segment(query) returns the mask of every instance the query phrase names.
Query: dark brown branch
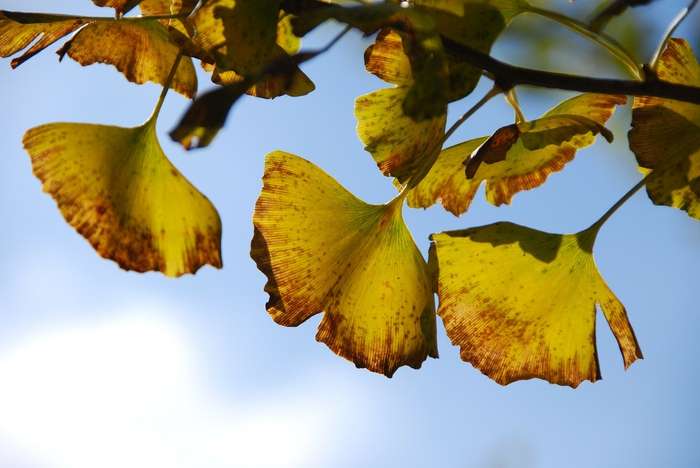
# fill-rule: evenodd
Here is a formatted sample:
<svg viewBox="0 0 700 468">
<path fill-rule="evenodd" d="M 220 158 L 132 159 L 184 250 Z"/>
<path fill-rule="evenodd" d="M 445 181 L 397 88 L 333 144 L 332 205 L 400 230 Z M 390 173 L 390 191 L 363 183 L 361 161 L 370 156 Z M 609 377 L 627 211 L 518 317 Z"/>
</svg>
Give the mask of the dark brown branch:
<svg viewBox="0 0 700 468">
<path fill-rule="evenodd" d="M 446 46 L 454 50 L 465 60 L 488 73 L 502 90 L 507 91 L 517 85 L 530 85 L 540 87 L 592 93 L 627 95 L 634 96 L 650 96 L 677 100 L 696 104 L 700 104 L 700 87 L 696 87 L 671 83 L 654 79 L 648 79 L 644 81 L 637 81 L 614 79 L 594 78 L 530 69 L 504 63 L 480 51 L 442 38 Z"/>
</svg>

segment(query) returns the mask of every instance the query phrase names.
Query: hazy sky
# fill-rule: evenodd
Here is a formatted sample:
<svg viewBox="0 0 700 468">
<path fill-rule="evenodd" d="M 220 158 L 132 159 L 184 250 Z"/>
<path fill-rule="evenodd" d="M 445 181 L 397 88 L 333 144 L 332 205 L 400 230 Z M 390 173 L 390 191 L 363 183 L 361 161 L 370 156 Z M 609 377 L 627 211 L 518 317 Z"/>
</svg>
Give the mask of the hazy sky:
<svg viewBox="0 0 700 468">
<path fill-rule="evenodd" d="M 700 322 L 693 292 L 700 256 L 700 224 L 677 210 L 653 206 L 643 192 L 634 197 L 602 230 L 594 252 L 603 276 L 626 306 L 645 357 L 625 372 L 613 337 L 604 319 L 597 322 L 598 347 L 603 380 L 574 390 L 532 380 L 501 387 L 461 360 L 438 321 L 440 359 L 425 362 L 422 369 L 401 368 L 392 379 L 357 369 L 313 339 L 320 315 L 297 328 L 280 328 L 265 313 L 264 278 L 249 257 L 252 209 L 260 188 L 264 154 L 279 148 L 312 160 L 358 196 L 370 202 L 385 202 L 395 194 L 389 179 L 382 177 L 354 133 L 353 98 L 386 85 L 363 71 L 362 53 L 368 42 L 354 32 L 330 53 L 305 67 L 318 89 L 302 99 L 242 100 L 211 148 L 186 154 L 166 136 L 188 103 L 174 92 L 168 97 L 158 125 L 162 146 L 174 163 L 217 206 L 223 221 L 224 270 L 204 268 L 196 275 L 174 280 L 155 274 L 128 273 L 96 255 L 87 242 L 65 223 L 51 198 L 42 192 L 20 143 L 24 130 L 54 120 L 133 126 L 148 118 L 160 89 L 155 85 L 134 86 L 108 65 L 83 68 L 68 58 L 59 65 L 51 48 L 12 72 L 7 59 L 1 65 L 0 214 L 3 223 L 0 259 L 0 467 L 357 467 L 700 467 L 698 434 L 700 366 L 696 362 Z M 492 208 L 479 193 L 469 213 L 457 219 L 439 207 L 404 211 L 420 249 L 427 251 L 429 233 L 506 220 L 553 232 L 572 232 L 589 225 L 640 178 L 625 139 L 630 110 L 621 109 L 610 124 L 617 138 L 613 144 L 597 143 L 539 189 L 517 195 L 511 207 Z M 486 134 L 514 119 L 503 99 L 496 99 L 457 132 L 452 143 Z M 598 75 L 615 74 L 590 58 L 597 50 L 571 38 L 558 44 L 559 68 Z M 96 13 L 88 2 L 0 0 L 0 8 Z M 558 92 L 537 93 L 520 91 L 526 116 L 534 118 L 566 94 Z M 645 11 L 659 24 L 644 33 L 657 37 L 684 2 L 663 1 Z M 499 57 L 524 64 L 528 59 L 507 34 L 493 52 Z M 330 25 L 311 35 L 306 45 L 322 44 L 339 28 Z M 489 86 L 483 81 L 477 93 L 453 106 L 451 122 Z M 680 31 L 681 35 L 700 23 L 697 11 Z M 559 10 L 571 11 L 572 6 L 561 0 Z M 199 89 L 210 86 L 202 73 Z"/>
</svg>

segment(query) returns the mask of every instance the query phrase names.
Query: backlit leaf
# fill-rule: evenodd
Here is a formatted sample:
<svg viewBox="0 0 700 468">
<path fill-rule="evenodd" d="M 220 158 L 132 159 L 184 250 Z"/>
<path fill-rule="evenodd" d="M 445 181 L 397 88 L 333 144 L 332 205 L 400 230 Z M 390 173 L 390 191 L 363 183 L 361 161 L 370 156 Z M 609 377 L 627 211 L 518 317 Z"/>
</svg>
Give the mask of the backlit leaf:
<svg viewBox="0 0 700 468">
<path fill-rule="evenodd" d="M 466 179 L 464 163 L 465 158 L 486 141 L 488 137 L 481 137 L 458 144 L 441 151 L 437 159 L 424 179 L 408 193 L 407 202 L 410 207 L 419 208 L 426 208 L 439 201 L 445 209 L 458 216 L 467 210 L 476 192 L 480 185 L 480 181 Z"/>
<path fill-rule="evenodd" d="M 405 183 L 413 177 L 419 178 L 421 174 L 427 172 L 440 151 L 440 143 L 444 134 L 446 114 L 427 120 L 417 121 L 404 114 L 402 104 L 408 91 L 409 87 L 397 87 L 379 90 L 357 98 L 355 104 L 355 114 L 358 121 L 357 132 L 367 151 L 371 153 L 377 165 L 384 175 L 395 177 L 401 183 Z"/>
<path fill-rule="evenodd" d="M 10 18 L 15 16 L 16 12 L 6 12 L 0 11 L 0 57 L 9 57 L 29 47 L 23 55 L 12 60 L 10 65 L 14 68 L 63 37 L 71 33 L 84 24 L 85 20 L 75 19 L 62 19 L 53 17 L 45 18 L 46 22 L 40 22 L 22 23 Z"/>
<path fill-rule="evenodd" d="M 593 94 L 583 94 L 564 101 L 543 115 L 540 119 L 507 126 L 498 130 L 488 139 L 475 139 L 447 149 L 441 153 L 432 169 L 421 182 L 408 196 L 409 206 L 425 208 L 441 200 L 446 209 L 457 215 L 466 211 L 480 184 L 486 182 L 486 200 L 496 205 L 510 202 L 517 192 L 537 187 L 544 183 L 549 174 L 563 169 L 566 164 L 574 158 L 576 151 L 594 143 L 597 134 L 601 133 L 610 140 L 613 135 L 602 126 L 610 118 L 616 106 L 626 102 L 625 97 Z M 458 163 L 461 154 L 462 164 Z"/>
<path fill-rule="evenodd" d="M 563 235 L 546 233 L 510 223 L 503 222 L 475 228 L 432 235 L 431 261 L 438 272 L 439 315 L 442 319 L 451 342 L 460 347 L 460 356 L 497 382 L 504 385 L 522 379 L 541 378 L 553 383 L 575 387 L 585 380 L 595 381 L 600 379 L 595 333 L 596 305 L 601 308 L 618 342 L 626 368 L 642 355 L 623 306 L 606 284 L 597 269 L 592 253 L 596 231 L 590 229 L 577 234 Z"/>
<path fill-rule="evenodd" d="M 221 226 L 217 210 L 171 163 L 164 154 L 156 137 L 155 118 L 136 128 L 72 123 L 52 123 L 31 129 L 24 135 L 24 146 L 30 156 L 35 175 L 42 181 L 44 190 L 53 197 L 67 222 L 89 241 L 99 254 L 118 263 L 122 269 L 140 271 L 160 271 L 171 277 L 195 272 L 204 264 L 222 267 L 220 248 Z"/>
<path fill-rule="evenodd" d="M 271 295 L 266 309 L 277 323 L 287 326 L 297 326 L 317 313 L 324 312 L 316 337 L 336 353 L 369 370 L 391 376 L 398 367 L 405 365 L 418 368 L 427 356 L 437 357 L 434 304 L 432 289 L 425 262 L 402 219 L 402 199 L 398 198 L 387 205 L 370 205 L 356 198 L 333 179 L 308 161 L 288 153 L 274 152 L 266 157 L 264 184 L 254 215 L 255 234 L 253 239 L 251 255 L 268 280 L 265 290 Z"/>
<path fill-rule="evenodd" d="M 653 170 L 646 182 L 648 196 L 655 204 L 669 206 L 684 210 L 692 217 L 700 220 L 700 105 L 664 99 L 648 97 L 634 98 L 632 128 L 629 134 L 630 147 L 635 154 L 640 167 L 645 171 Z M 681 39 L 671 39 L 660 57 L 656 71 L 659 79 L 670 82 L 696 86 L 700 86 L 700 66 L 688 43 Z"/>
<path fill-rule="evenodd" d="M 66 54 L 82 65 L 90 65 L 96 63 L 105 63 L 114 65 L 129 81 L 140 84 L 150 81 L 165 86 L 167 78 L 178 53 L 178 47 L 171 42 L 166 28 L 156 20 L 133 22 L 122 21 L 110 22 L 95 22 L 83 28 L 69 41 L 59 51 L 62 56 Z M 183 57 L 171 84 L 171 88 L 188 97 L 193 97 L 197 89 L 197 80 L 192 60 L 188 57 Z"/>
<path fill-rule="evenodd" d="M 437 116 L 428 119 L 416 120 L 406 113 L 405 104 L 415 84 L 413 70 L 404 49 L 402 37 L 398 32 L 386 29 L 380 33 L 375 43 L 366 50 L 365 55 L 366 68 L 372 73 L 387 81 L 395 83 L 397 87 L 378 90 L 357 98 L 355 102 L 355 115 L 358 122 L 357 129 L 358 136 L 372 156 L 384 175 L 395 177 L 402 185 L 410 180 L 418 180 L 429 170 L 439 152 L 446 124 L 446 101 L 433 102 L 441 107 Z"/>
</svg>

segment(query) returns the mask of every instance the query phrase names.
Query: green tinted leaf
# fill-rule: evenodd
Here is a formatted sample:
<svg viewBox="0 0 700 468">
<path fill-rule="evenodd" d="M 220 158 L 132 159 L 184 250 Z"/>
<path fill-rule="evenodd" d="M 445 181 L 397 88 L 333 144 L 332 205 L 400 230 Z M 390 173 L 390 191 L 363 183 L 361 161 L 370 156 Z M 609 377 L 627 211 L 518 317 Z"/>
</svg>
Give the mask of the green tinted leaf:
<svg viewBox="0 0 700 468">
<path fill-rule="evenodd" d="M 590 230 L 570 235 L 550 234 L 510 223 L 498 223 L 480 227 L 431 235 L 431 266 L 437 270 L 439 305 L 438 313 L 443 321 L 451 342 L 460 347 L 461 357 L 502 385 L 521 379 L 541 378 L 553 383 L 575 387 L 585 380 L 596 381 L 600 378 L 596 347 L 595 330 L 596 304 L 601 308 L 619 344 L 626 368 L 642 355 L 623 306 L 606 284 L 597 269 L 592 254 L 595 231 Z"/>
<path fill-rule="evenodd" d="M 387 205 L 369 205 L 353 196 L 328 175 L 306 160 L 282 151 L 267 155 L 262 189 L 253 218 L 255 229 L 251 253 L 259 268 L 269 279 L 264 289 L 271 295 L 266 309 L 277 323 L 287 326 L 297 326 L 317 313 L 324 312 L 316 337 L 336 353 L 369 370 L 391 376 L 398 367 L 405 365 L 418 368 L 427 356 L 437 357 L 433 295 L 426 264 L 402 219 L 400 198 Z"/>
</svg>

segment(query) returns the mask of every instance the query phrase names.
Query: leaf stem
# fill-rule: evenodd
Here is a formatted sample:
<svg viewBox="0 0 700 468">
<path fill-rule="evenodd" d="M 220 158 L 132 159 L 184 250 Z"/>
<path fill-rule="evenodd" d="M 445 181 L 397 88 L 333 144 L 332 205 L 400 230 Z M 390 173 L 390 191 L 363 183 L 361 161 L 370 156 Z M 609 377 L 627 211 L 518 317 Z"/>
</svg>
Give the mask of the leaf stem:
<svg viewBox="0 0 700 468">
<path fill-rule="evenodd" d="M 515 88 L 512 88 L 506 92 L 505 95 L 506 100 L 510 105 L 513 109 L 515 113 L 515 123 L 518 124 L 523 123 L 527 121 L 523 113 L 519 103 Z"/>
<path fill-rule="evenodd" d="M 0 10 L 0 12 L 12 20 L 22 24 L 28 24 L 78 20 L 88 22 L 108 22 L 123 21 L 134 22 L 154 20 L 178 19 L 188 17 L 191 12 L 181 12 L 176 14 L 126 17 L 122 16 L 116 17 L 92 16 L 88 16 L 64 14 L 21 12 Z"/>
<path fill-rule="evenodd" d="M 564 26 L 596 43 L 610 52 L 620 63 L 624 65 L 634 78 L 638 79 L 642 79 L 644 75 L 642 69 L 636 61 L 625 48 L 612 38 L 602 33 L 591 30 L 587 25 L 574 19 L 553 11 L 531 6 L 526 11 L 552 20 Z"/>
<path fill-rule="evenodd" d="M 666 47 L 667 44 L 676 30 L 692 10 L 697 4 L 699 0 L 691 0 L 690 4 L 682 10 L 677 15 L 670 24 L 667 29 L 662 40 L 656 50 L 650 62 L 650 66 L 651 70 L 655 70 L 661 55 Z"/>
<path fill-rule="evenodd" d="M 454 122 L 446 132 L 440 143 L 440 147 L 446 142 L 459 127 L 492 98 L 503 92 L 497 85 L 494 85 L 481 99 L 470 108 L 458 119 Z"/>
<path fill-rule="evenodd" d="M 150 123 L 156 121 L 170 87 L 174 78 L 183 55 L 182 51 L 179 51 L 175 59 L 165 83 L 158 98 L 157 102 L 153 111 L 147 122 Z"/>
<path fill-rule="evenodd" d="M 651 173 L 649 173 L 635 185 L 630 189 L 616 202 L 594 223 L 586 230 L 597 231 L 605 224 L 619 208 L 623 205 L 637 192 L 645 185 L 648 180 Z"/>
</svg>

